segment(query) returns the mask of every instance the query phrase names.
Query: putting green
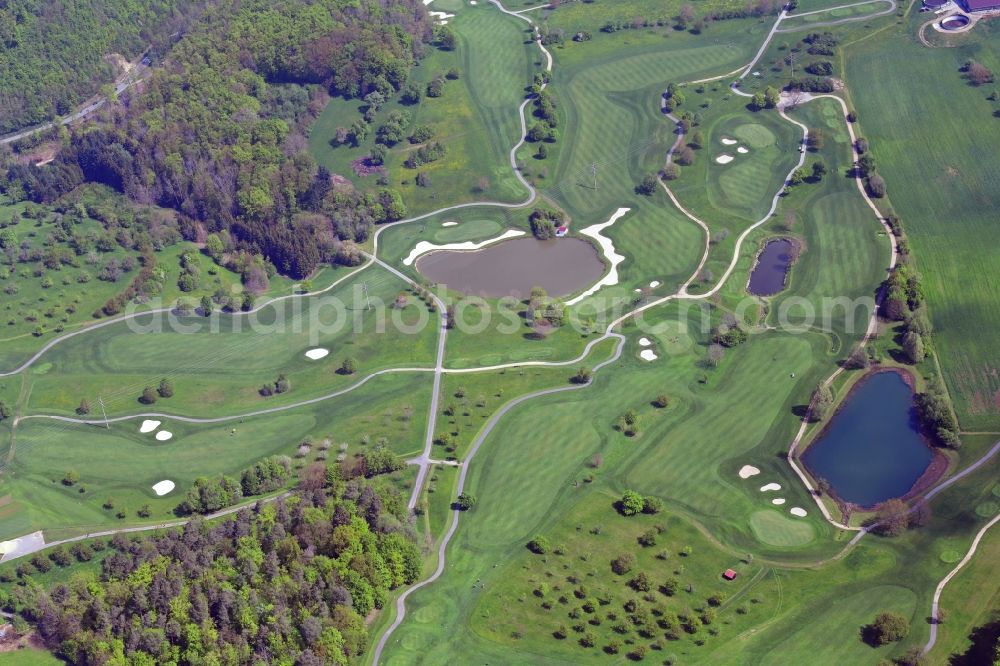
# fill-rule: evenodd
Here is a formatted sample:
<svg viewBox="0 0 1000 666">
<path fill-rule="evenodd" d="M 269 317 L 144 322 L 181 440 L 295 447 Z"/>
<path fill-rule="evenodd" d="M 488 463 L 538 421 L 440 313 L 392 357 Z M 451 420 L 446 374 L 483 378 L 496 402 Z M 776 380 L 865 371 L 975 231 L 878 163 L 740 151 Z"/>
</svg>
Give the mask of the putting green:
<svg viewBox="0 0 1000 666">
<path fill-rule="evenodd" d="M 1000 511 L 1000 503 L 993 501 L 987 501 L 978 505 L 975 510 L 976 514 L 982 517 L 992 517 Z"/>
<path fill-rule="evenodd" d="M 788 517 L 774 510 L 761 510 L 752 514 L 750 518 L 750 525 L 756 537 L 764 543 L 775 546 L 784 547 L 800 546 L 808 543 L 814 539 L 814 529 L 810 523 Z"/>
<path fill-rule="evenodd" d="M 949 549 L 941 552 L 940 557 L 941 561 L 945 563 L 954 563 L 958 561 L 962 558 L 962 554 L 955 550 Z"/>
<path fill-rule="evenodd" d="M 742 124 L 731 132 L 735 137 L 743 141 L 752 148 L 760 149 L 774 144 L 776 139 L 773 133 L 765 126 L 758 124 Z"/>
<path fill-rule="evenodd" d="M 446 243 L 478 240 L 495 236 L 501 231 L 502 225 L 495 220 L 483 219 L 477 219 L 461 223 L 456 226 L 444 227 L 434 233 L 434 241 L 441 243 Z"/>
</svg>

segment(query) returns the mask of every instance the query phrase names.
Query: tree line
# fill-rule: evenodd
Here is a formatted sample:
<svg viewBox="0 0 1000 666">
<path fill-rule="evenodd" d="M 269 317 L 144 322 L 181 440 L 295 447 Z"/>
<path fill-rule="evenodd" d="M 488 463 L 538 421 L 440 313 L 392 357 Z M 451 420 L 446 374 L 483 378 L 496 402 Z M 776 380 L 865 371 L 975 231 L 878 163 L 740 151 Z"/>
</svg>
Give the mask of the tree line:
<svg viewBox="0 0 1000 666">
<path fill-rule="evenodd" d="M 331 174 L 318 166 L 308 152 L 305 136 L 329 93 L 359 98 L 376 92 L 386 97 L 401 89 L 432 33 L 427 12 L 418 0 L 363 1 L 349 7 L 335 0 L 321 0 L 313 3 L 218 0 L 208 7 L 195 27 L 172 48 L 168 63 L 152 75 L 141 94 L 126 96 L 95 125 L 73 129 L 53 163 L 43 168 L 8 163 L 0 187 L 13 198 L 49 203 L 86 181 L 103 183 L 122 192 L 135 202 L 174 208 L 182 214 L 181 231 L 191 241 L 206 233 L 228 231 L 237 249 L 264 256 L 281 272 L 301 279 L 322 262 L 336 260 L 343 241 L 364 242 L 374 224 L 402 218 L 406 212 L 398 192 L 384 188 L 365 193 L 332 182 Z"/>
<path fill-rule="evenodd" d="M 197 519 L 178 529 L 143 537 L 114 536 L 96 580 L 83 573 L 45 589 L 31 582 L 27 564 L 20 584 L 0 593 L 0 605 L 34 625 L 47 648 L 70 663 L 85 665 L 107 664 L 236 663 L 318 665 L 348 664 L 365 650 L 368 640 L 365 616 L 385 604 L 389 591 L 418 579 L 422 566 L 413 530 L 406 522 L 405 500 L 393 489 L 359 481 L 344 482 L 334 474 L 291 497 L 241 511 L 226 520 L 211 524 Z M 94 556 L 91 546 L 74 549 L 81 562 Z M 94 543 L 104 551 L 104 541 Z"/>
</svg>

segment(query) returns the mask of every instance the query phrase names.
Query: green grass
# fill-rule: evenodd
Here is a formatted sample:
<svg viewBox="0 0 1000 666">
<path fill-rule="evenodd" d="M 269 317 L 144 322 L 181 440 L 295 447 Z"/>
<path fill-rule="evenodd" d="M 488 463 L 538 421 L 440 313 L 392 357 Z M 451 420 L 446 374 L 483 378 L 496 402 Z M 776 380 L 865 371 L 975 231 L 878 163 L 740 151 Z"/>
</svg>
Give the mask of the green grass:
<svg viewBox="0 0 1000 666">
<path fill-rule="evenodd" d="M 25 648 L 9 652 L 0 653 L 0 663 L 4 666 L 55 666 L 64 664 L 65 663 L 46 651 L 33 648 Z"/>
<path fill-rule="evenodd" d="M 993 250 L 1000 238 L 992 208 L 1000 181 L 1000 126 L 992 115 L 996 105 L 985 98 L 992 88 L 977 89 L 963 81 L 958 69 L 967 58 L 974 58 L 996 70 L 1000 63 L 989 47 L 996 39 L 997 27 L 989 22 L 981 23 L 962 47 L 951 49 L 927 49 L 910 36 L 925 16 L 914 12 L 910 20 L 889 31 L 886 38 L 863 40 L 847 51 L 846 74 L 853 104 L 858 108 L 861 133 L 868 137 L 879 170 L 886 180 L 890 198 L 908 233 L 936 329 L 935 344 L 949 390 L 964 430 L 1000 430 L 1000 382 L 996 351 L 1000 317 L 995 286 L 1000 260 Z M 913 141 L 916 135 L 928 137 L 923 141 Z M 896 111 L 884 113 L 889 104 Z M 877 60 L 879 67 L 867 66 Z"/>
<path fill-rule="evenodd" d="M 213 321 L 192 315 L 175 328 L 163 321 L 163 329 L 144 333 L 145 319 L 117 324 L 65 341 L 51 350 L 44 359 L 52 367 L 43 375 L 29 374 L 32 384 L 28 410 L 71 414 L 85 397 L 97 411 L 98 398 L 103 399 L 109 415 L 159 411 L 195 416 L 234 414 L 313 398 L 349 386 L 371 372 L 390 367 L 431 367 L 437 335 L 436 316 L 412 295 L 406 308 L 377 307 L 367 310 L 363 284 L 372 302 L 390 304 L 407 285 L 387 272 L 374 266 L 323 295 L 283 301 L 254 315 L 222 315 Z M 171 377 L 175 395 L 148 407 L 137 402 L 144 386 L 157 386 L 161 377 Z M 286 374 L 292 390 L 266 399 L 257 393 L 262 384 L 274 382 L 279 374 Z M 345 357 L 355 358 L 358 369 L 353 377 L 336 373 Z M 331 354 L 319 361 L 308 360 L 303 353 L 314 346 L 328 348 Z"/>
<path fill-rule="evenodd" d="M 755 536 L 763 542 L 773 546 L 786 547 L 795 547 L 810 543 L 814 538 L 814 529 L 810 524 L 797 519 L 786 516 L 783 512 L 772 509 L 764 509 L 753 513 L 750 518 L 750 524 Z"/>
<path fill-rule="evenodd" d="M 846 20 L 844 19 L 862 20 L 866 17 L 884 11 L 888 8 L 888 3 L 884 0 L 874 0 L 870 2 L 848 7 L 842 7 L 819 13 L 798 17 L 793 15 L 781 23 L 782 31 L 800 28 L 806 29 L 816 24 Z"/>
<path fill-rule="evenodd" d="M 330 439 L 329 460 L 333 461 L 342 450 L 347 457 L 363 451 L 384 436 L 393 452 L 410 457 L 422 449 L 429 397 L 429 378 L 421 372 L 383 375 L 343 396 L 286 412 L 214 425 L 193 425 L 165 418 L 161 427 L 173 433 L 171 441 L 157 442 L 151 434 L 139 434 L 139 419 L 112 424 L 110 429 L 39 420 L 27 420 L 18 427 L 13 460 L 5 466 L 0 496 L 10 496 L 13 509 L 0 511 L 0 538 L 8 538 L 38 529 L 73 528 L 75 534 L 137 521 L 135 511 L 145 503 L 153 510 L 148 522 L 167 520 L 196 477 L 223 474 L 238 476 L 240 471 L 266 456 L 278 454 L 293 456 L 297 466 L 320 459 L 323 439 Z M 175 481 L 177 489 L 162 497 L 156 497 L 150 486 L 163 478 Z M 69 469 L 78 472 L 81 482 L 69 488 L 59 481 Z M 303 458 L 295 457 L 298 445 L 308 438 L 312 440 L 312 448 Z M 101 507 L 109 495 L 116 500 L 112 511 Z M 128 512 L 125 521 L 113 516 L 120 509 Z"/>
<path fill-rule="evenodd" d="M 375 141 L 374 131 L 392 109 L 410 114 L 410 129 L 419 124 L 429 126 L 448 152 L 443 158 L 413 170 L 403 165 L 415 147 L 405 140 L 389 150 L 386 165 L 390 185 L 401 192 L 411 215 L 458 203 L 479 200 L 522 201 L 527 194 L 510 168 L 508 153 L 521 135 L 517 111 L 536 68 L 537 48 L 525 43 L 524 22 L 500 13 L 485 1 L 478 6 L 462 6 L 448 23 L 459 39 L 459 47 L 450 52 L 430 47 L 410 79 L 423 89 L 434 78 L 456 67 L 461 72 L 458 80 L 446 80 L 443 97 L 433 98 L 423 97 L 419 105 L 405 106 L 395 102 L 385 105 L 373 122 L 370 136 L 358 147 L 330 145 L 337 127 L 348 127 L 360 117 L 358 100 L 332 99 L 310 130 L 309 149 L 321 165 L 363 187 L 374 187 L 377 176 L 357 177 L 351 167 L 351 160 L 368 155 Z M 419 171 L 430 177 L 430 187 L 418 187 L 414 179 Z"/>
</svg>

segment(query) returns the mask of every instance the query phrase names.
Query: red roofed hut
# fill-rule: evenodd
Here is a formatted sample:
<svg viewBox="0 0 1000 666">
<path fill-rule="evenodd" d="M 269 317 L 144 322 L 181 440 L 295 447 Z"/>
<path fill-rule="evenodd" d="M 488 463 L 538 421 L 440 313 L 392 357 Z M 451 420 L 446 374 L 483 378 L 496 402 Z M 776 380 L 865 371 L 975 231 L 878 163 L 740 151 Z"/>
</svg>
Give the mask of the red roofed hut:
<svg viewBox="0 0 1000 666">
<path fill-rule="evenodd" d="M 728 569 L 723 572 L 722 577 L 727 580 L 731 581 L 735 579 L 738 575 L 736 571 L 732 569 Z"/>
</svg>

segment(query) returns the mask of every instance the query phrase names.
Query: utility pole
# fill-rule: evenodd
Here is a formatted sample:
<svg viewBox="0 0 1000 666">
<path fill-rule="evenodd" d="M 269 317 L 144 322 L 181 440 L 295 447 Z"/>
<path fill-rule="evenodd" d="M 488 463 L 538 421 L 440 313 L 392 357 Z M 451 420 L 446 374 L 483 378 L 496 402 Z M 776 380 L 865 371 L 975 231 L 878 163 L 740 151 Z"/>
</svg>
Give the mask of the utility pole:
<svg viewBox="0 0 1000 666">
<path fill-rule="evenodd" d="M 99 404 L 102 410 L 102 412 L 105 421 L 106 429 L 110 429 L 110 427 L 106 413 L 105 405 L 101 396 L 99 396 L 98 399 Z"/>
<path fill-rule="evenodd" d="M 597 164 L 596 162 L 591 164 L 591 170 L 593 175 L 594 183 L 594 189 L 597 190 Z"/>
</svg>

